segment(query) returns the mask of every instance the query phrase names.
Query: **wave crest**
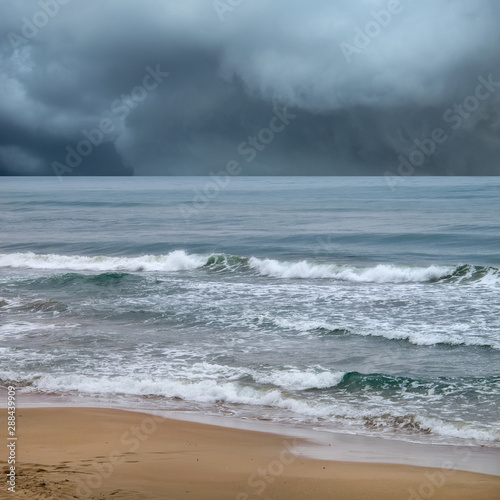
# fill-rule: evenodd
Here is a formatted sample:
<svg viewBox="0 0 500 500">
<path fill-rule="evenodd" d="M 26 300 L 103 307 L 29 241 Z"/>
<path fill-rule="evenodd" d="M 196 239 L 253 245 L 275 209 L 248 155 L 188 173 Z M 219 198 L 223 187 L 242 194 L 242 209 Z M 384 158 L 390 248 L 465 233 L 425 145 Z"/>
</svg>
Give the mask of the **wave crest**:
<svg viewBox="0 0 500 500">
<path fill-rule="evenodd" d="M 180 271 L 193 270 L 201 267 L 207 263 L 206 257 L 195 255 L 188 255 L 184 250 L 177 250 L 165 255 L 147 255 L 135 257 L 83 256 L 70 256 L 53 254 L 43 255 L 30 253 L 0 254 L 0 267 L 48 270 L 62 270 L 108 272 L 120 272 L 127 271 L 131 272 L 152 271 Z"/>
<path fill-rule="evenodd" d="M 398 283 L 421 282 L 450 283 L 479 281 L 490 282 L 498 282 L 500 277 L 499 269 L 491 267 L 485 267 L 470 265 L 465 265 L 453 267 L 432 265 L 427 267 L 416 267 L 381 264 L 371 267 L 344 266 L 335 264 L 319 264 L 306 261 L 296 262 L 285 262 L 269 259 L 260 259 L 252 257 L 249 261 L 249 266 L 261 275 L 279 278 L 298 279 L 331 279 L 361 283 Z"/>
<path fill-rule="evenodd" d="M 29 392 L 62 393 L 73 392 L 90 395 L 125 395 L 145 397 L 162 397 L 200 403 L 223 403 L 282 409 L 315 421 L 329 421 L 385 433 L 397 430 L 405 431 L 411 435 L 426 434 L 487 442 L 498 442 L 500 436 L 497 430 L 485 428 L 472 422 L 452 420 L 445 421 L 426 412 L 408 412 L 409 407 L 400 409 L 392 404 L 381 405 L 386 397 L 401 396 L 425 397 L 431 390 L 434 398 L 453 389 L 465 395 L 472 388 L 456 387 L 445 381 L 441 384 L 379 374 L 365 375 L 356 372 L 344 373 L 310 368 L 302 372 L 292 367 L 271 372 L 267 375 L 261 372 L 250 375 L 228 367 L 203 364 L 198 366 L 198 376 L 147 376 L 127 375 L 114 377 L 78 374 L 33 374 L 26 376 L 11 372 L 0 372 L 0 386 L 16 385 Z M 334 401 L 324 398 L 319 402 L 289 392 L 314 389 L 338 393 Z M 362 395 L 376 404 L 363 408 L 350 404 L 341 394 L 347 392 Z M 489 390 L 496 393 L 499 379 L 488 380 Z M 202 377 L 208 369 L 208 377 Z"/>
<path fill-rule="evenodd" d="M 499 268 L 476 266 L 470 264 L 455 266 L 405 266 L 389 264 L 380 264 L 369 267 L 342 265 L 334 263 L 316 263 L 307 261 L 293 262 L 282 261 L 266 258 L 244 257 L 221 253 L 207 255 L 189 254 L 182 250 L 177 250 L 164 255 L 146 255 L 134 257 L 88 256 L 73 256 L 52 254 L 44 255 L 28 253 L 0 254 L 0 268 L 82 271 L 109 273 L 140 272 L 164 272 L 187 271 L 201 269 L 211 272 L 252 272 L 262 276 L 284 279 L 328 279 L 359 283 L 478 283 L 491 285 L 500 283 L 500 272 Z M 118 276 L 109 276 L 107 278 L 121 278 Z"/>
</svg>

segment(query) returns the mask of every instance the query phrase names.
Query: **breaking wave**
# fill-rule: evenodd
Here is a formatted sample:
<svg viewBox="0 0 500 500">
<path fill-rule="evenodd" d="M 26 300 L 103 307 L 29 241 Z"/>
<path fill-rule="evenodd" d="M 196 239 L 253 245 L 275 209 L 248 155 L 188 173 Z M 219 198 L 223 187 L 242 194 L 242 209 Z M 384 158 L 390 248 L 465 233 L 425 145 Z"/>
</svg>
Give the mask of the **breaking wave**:
<svg viewBox="0 0 500 500">
<path fill-rule="evenodd" d="M 113 377 L 81 374 L 33 374 L 29 376 L 0 371 L 0 385 L 16 384 L 31 392 L 60 393 L 75 392 L 81 394 L 100 396 L 118 395 L 148 397 L 162 397 L 200 403 L 219 403 L 286 410 L 304 418 L 322 421 L 332 421 L 373 431 L 390 432 L 401 430 L 413 435 L 422 434 L 492 442 L 500 441 L 500 433 L 492 429 L 485 429 L 470 422 L 448 421 L 423 413 L 409 411 L 412 406 L 406 407 L 403 401 L 430 397 L 436 399 L 453 391 L 456 397 L 466 397 L 469 391 L 476 391 L 480 385 L 483 393 L 494 393 L 499 389 L 500 378 L 430 381 L 376 374 L 347 373 L 314 368 L 303 371 L 290 367 L 269 372 L 249 370 L 205 363 L 199 363 L 190 370 L 180 373 L 161 376 L 140 376 L 131 374 Z M 304 393 L 310 390 L 336 394 L 334 399 L 322 397 L 318 400 L 304 397 Z M 362 408 L 349 402 L 348 395 L 362 394 L 365 401 L 378 404 L 369 404 Z M 396 405 L 392 404 L 394 396 L 401 402 Z"/>
<path fill-rule="evenodd" d="M 72 256 L 52 254 L 42 255 L 30 253 L 0 254 L 0 267 L 27 269 L 54 270 L 89 271 L 98 272 L 144 272 L 159 271 L 164 272 L 194 270 L 206 264 L 207 258 L 202 256 L 190 255 L 180 249 L 165 255 L 147 255 L 135 257 L 84 256 Z"/>
<path fill-rule="evenodd" d="M 491 267 L 478 267 L 471 265 L 466 265 L 453 267 L 432 265 L 428 267 L 415 267 L 381 264 L 371 267 L 344 266 L 335 264 L 317 264 L 306 261 L 296 262 L 284 262 L 268 259 L 260 259 L 252 257 L 249 261 L 250 267 L 258 271 L 261 275 L 279 278 L 332 279 L 362 283 L 375 283 L 444 282 L 477 281 L 481 280 L 498 283 L 500 275 L 499 269 Z"/>
<path fill-rule="evenodd" d="M 224 254 L 215 254 L 207 255 L 189 254 L 182 250 L 177 250 L 164 255 L 146 255 L 134 257 L 88 256 L 73 256 L 52 254 L 44 255 L 28 253 L 0 254 L 0 268 L 79 271 L 107 273 L 192 271 L 202 269 L 208 272 L 250 272 L 262 276 L 285 279 L 329 279 L 360 283 L 469 283 L 500 284 L 500 272 L 499 268 L 476 266 L 470 264 L 455 266 L 404 266 L 388 264 L 380 264 L 369 267 L 322 263 L 316 263 L 307 261 L 289 262 L 270 259 L 250 258 Z M 117 281 L 124 276 L 109 274 L 102 279 Z"/>
</svg>

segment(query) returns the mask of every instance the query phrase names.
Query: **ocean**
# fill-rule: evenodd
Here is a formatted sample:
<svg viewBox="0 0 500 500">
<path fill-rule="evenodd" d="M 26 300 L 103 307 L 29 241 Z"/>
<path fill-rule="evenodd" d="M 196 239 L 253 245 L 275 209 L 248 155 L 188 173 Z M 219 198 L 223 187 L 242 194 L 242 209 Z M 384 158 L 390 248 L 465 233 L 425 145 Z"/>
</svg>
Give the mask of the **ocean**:
<svg viewBox="0 0 500 500">
<path fill-rule="evenodd" d="M 62 178 L 3 178 L 0 184 L 0 386 L 16 385 L 19 403 L 46 398 L 61 404 L 106 406 L 212 415 L 417 442 L 500 447 L 500 178 L 405 178 L 393 187 L 383 178 L 301 177 L 253 177 L 215 180 L 201 177 Z"/>
</svg>

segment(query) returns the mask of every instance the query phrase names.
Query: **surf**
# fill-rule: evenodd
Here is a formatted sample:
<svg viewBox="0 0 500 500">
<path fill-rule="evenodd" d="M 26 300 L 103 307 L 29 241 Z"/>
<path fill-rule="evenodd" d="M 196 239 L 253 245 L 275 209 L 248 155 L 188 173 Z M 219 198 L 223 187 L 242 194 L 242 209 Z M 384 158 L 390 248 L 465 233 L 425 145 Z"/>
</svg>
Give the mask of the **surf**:
<svg viewBox="0 0 500 500">
<path fill-rule="evenodd" d="M 500 269 L 493 267 L 476 266 L 472 264 L 415 266 L 381 263 L 371 266 L 356 266 L 337 263 L 312 262 L 308 260 L 296 261 L 282 261 L 269 258 L 247 257 L 222 253 L 204 254 L 190 254 L 183 250 L 176 250 L 167 254 L 131 256 L 91 256 L 25 253 L 0 254 L 0 268 L 64 271 L 81 271 L 107 273 L 172 272 L 202 270 L 221 273 L 229 272 L 252 273 L 258 276 L 281 279 L 334 280 L 357 283 L 392 284 L 406 283 L 465 284 L 481 283 L 486 284 L 500 284 Z"/>
</svg>

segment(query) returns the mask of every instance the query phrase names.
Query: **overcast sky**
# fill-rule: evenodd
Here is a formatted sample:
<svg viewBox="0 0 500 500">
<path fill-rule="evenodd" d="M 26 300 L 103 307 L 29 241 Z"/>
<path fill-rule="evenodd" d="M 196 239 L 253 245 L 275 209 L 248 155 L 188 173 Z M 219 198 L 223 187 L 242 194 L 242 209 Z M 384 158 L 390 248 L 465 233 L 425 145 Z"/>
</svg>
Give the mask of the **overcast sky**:
<svg viewBox="0 0 500 500">
<path fill-rule="evenodd" d="M 297 175 L 382 175 L 387 174 L 500 175 L 500 0 L 147 0 L 0 0 L 0 175 L 65 175 L 187 175 L 223 171 L 238 161 L 242 174 Z"/>
</svg>

